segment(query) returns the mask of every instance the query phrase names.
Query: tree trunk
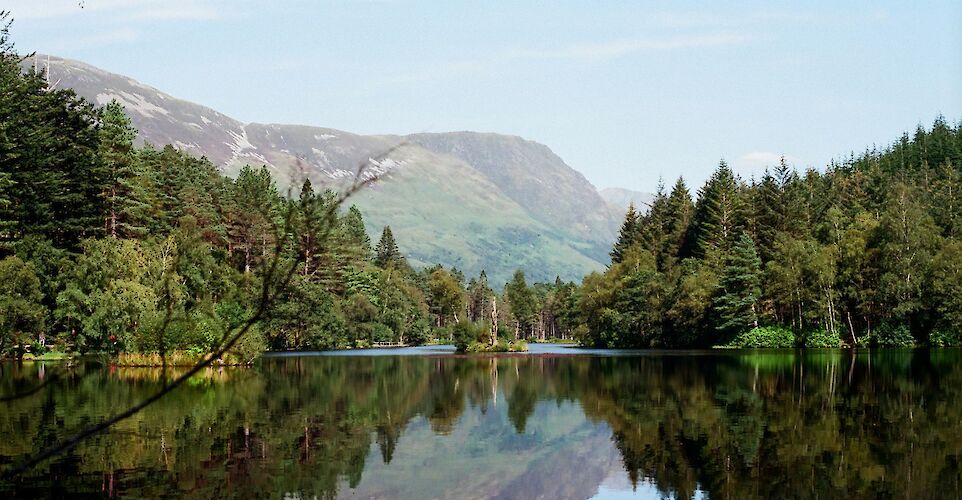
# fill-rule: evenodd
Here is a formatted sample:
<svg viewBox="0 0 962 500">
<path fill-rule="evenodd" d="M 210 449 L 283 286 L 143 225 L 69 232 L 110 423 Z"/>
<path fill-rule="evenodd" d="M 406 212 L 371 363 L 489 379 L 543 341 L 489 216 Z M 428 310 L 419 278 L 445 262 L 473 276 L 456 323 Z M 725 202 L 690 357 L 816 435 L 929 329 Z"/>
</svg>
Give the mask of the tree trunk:
<svg viewBox="0 0 962 500">
<path fill-rule="evenodd" d="M 849 310 L 847 313 L 848 322 L 853 343 L 852 347 L 856 347 L 858 344 L 858 340 L 855 333 L 854 327 L 852 322 L 851 313 Z"/>
</svg>

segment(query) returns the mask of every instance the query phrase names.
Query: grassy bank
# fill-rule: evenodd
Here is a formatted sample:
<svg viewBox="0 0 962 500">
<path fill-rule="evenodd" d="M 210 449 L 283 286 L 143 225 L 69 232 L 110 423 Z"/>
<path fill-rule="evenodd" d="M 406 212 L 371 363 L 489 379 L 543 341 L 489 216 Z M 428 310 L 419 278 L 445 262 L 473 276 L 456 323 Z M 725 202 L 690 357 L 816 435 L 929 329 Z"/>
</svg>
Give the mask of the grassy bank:
<svg viewBox="0 0 962 500">
<path fill-rule="evenodd" d="M 181 351 L 173 351 L 164 357 L 157 353 L 121 353 L 112 361 L 114 365 L 122 367 L 159 367 L 164 365 L 174 367 L 192 367 L 206 358 L 207 354 Z M 228 353 L 221 358 L 214 361 L 213 366 L 244 366 L 253 364 L 254 359 L 242 359 L 232 353 Z"/>
</svg>

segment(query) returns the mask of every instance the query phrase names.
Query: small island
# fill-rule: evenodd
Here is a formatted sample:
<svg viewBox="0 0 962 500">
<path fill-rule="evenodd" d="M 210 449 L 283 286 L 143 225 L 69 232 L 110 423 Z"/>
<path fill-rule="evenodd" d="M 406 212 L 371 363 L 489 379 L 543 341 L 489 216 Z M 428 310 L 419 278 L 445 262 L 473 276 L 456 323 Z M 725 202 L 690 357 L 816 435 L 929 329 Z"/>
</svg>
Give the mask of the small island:
<svg viewBox="0 0 962 500">
<path fill-rule="evenodd" d="M 498 329 L 486 321 L 474 322 L 464 321 L 455 325 L 453 329 L 453 338 L 457 353 L 492 353 L 515 352 L 528 352 L 528 343 L 522 339 L 511 339 L 510 334 L 504 328 Z"/>
</svg>

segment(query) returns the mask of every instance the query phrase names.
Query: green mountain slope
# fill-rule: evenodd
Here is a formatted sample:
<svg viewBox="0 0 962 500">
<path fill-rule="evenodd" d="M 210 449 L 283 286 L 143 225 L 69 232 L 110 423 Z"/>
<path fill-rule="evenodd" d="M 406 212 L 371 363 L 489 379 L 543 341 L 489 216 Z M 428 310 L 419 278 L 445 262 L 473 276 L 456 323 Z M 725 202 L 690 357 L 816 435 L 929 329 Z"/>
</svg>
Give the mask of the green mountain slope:
<svg viewBox="0 0 962 500">
<path fill-rule="evenodd" d="M 403 251 L 416 263 L 456 266 L 472 276 L 484 269 L 495 283 L 506 281 L 515 268 L 523 268 L 532 279 L 578 279 L 586 273 L 604 267 L 620 214 L 613 213 L 589 182 L 543 145 L 511 136 L 465 132 L 400 136 L 370 136 L 314 126 L 275 124 L 246 124 L 204 106 L 180 100 L 130 78 L 75 61 L 50 56 L 49 79 L 57 88 L 69 87 L 93 102 L 104 104 L 115 98 L 122 103 L 139 133 L 139 140 L 157 145 L 168 144 L 209 159 L 229 176 L 245 165 L 264 165 L 273 172 L 281 190 L 296 191 L 306 177 L 319 186 L 340 188 L 352 180 L 359 165 L 367 164 L 365 175 L 379 175 L 379 181 L 353 199 L 365 215 L 370 234 L 376 237 L 383 225 L 391 225 Z M 47 55 L 23 62 L 26 68 L 37 62 L 47 69 Z"/>
<path fill-rule="evenodd" d="M 453 158 L 437 155 L 421 149 L 403 149 L 395 156 L 405 165 L 390 172 L 387 179 L 360 193 L 355 200 L 368 220 L 369 229 L 387 224 L 392 226 L 401 246 L 415 264 L 427 265 L 439 262 L 458 267 L 473 276 L 485 268 L 494 284 L 506 282 L 515 268 L 522 267 L 534 280 L 553 280 L 557 274 L 564 279 L 577 279 L 586 271 L 602 269 L 603 265 L 587 256 L 563 234 L 531 218 L 522 207 L 502 194 L 498 188 L 465 163 Z"/>
</svg>

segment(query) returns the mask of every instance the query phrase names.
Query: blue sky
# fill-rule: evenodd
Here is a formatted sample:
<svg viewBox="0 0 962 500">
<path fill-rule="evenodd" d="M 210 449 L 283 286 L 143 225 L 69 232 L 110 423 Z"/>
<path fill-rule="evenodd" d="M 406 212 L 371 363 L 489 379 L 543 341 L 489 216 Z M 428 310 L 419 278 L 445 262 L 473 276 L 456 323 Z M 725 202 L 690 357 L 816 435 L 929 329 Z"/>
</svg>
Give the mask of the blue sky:
<svg viewBox="0 0 962 500">
<path fill-rule="evenodd" d="M 742 176 L 757 174 L 784 153 L 797 168 L 822 167 L 831 159 L 888 142 L 941 114 L 954 123 L 962 119 L 962 2 L 724 2 L 629 2 L 289 1 L 257 2 L 241 0 L 8 0 L 3 3 L 14 15 L 13 38 L 20 52 L 38 51 L 78 59 L 134 78 L 181 98 L 204 104 L 244 121 L 311 124 L 362 133 L 397 133 L 469 130 L 514 134 L 546 144 L 599 187 L 616 186 L 651 191 L 661 176 L 668 185 L 680 174 L 697 186 L 724 157 Z"/>
</svg>

